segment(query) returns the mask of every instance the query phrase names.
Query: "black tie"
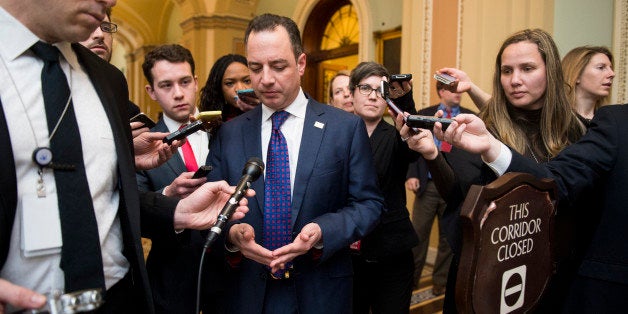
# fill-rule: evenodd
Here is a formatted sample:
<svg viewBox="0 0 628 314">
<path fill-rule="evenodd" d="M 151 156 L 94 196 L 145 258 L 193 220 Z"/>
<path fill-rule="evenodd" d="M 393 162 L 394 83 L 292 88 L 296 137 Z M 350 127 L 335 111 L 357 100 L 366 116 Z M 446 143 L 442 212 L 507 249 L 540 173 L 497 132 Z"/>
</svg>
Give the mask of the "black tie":
<svg viewBox="0 0 628 314">
<path fill-rule="evenodd" d="M 59 63 L 59 51 L 56 47 L 42 42 L 38 42 L 30 48 L 36 55 L 44 61 L 44 66 L 41 74 L 42 90 L 46 112 L 48 128 L 51 135 L 56 125 L 60 121 L 58 128 L 50 141 L 53 162 L 72 165 L 75 169 L 67 171 L 54 170 L 61 224 L 63 246 L 62 246 L 60 267 L 64 270 L 65 280 L 65 293 L 85 289 L 105 288 L 102 259 L 97 224 L 85 170 L 84 165 L 80 135 L 74 112 L 68 83 Z M 67 106 L 67 112 L 63 113 Z"/>
</svg>

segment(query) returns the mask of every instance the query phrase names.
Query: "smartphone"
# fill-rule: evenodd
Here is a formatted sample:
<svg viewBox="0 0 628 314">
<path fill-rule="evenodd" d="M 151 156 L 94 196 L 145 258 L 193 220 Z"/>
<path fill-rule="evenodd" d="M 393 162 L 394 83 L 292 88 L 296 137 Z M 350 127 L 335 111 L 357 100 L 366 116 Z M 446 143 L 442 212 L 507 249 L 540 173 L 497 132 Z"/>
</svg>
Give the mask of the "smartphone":
<svg viewBox="0 0 628 314">
<path fill-rule="evenodd" d="M 442 118 L 438 118 L 430 116 L 416 115 L 409 115 L 406 119 L 406 125 L 415 128 L 427 129 L 432 131 L 435 123 L 440 122 L 443 130 L 446 130 L 447 128 L 453 121 L 452 119 Z"/>
<path fill-rule="evenodd" d="M 219 111 L 204 111 L 200 112 L 196 115 L 196 119 L 205 122 L 210 122 L 215 121 L 221 119 L 222 115 L 222 111 L 218 110 Z"/>
<path fill-rule="evenodd" d="M 446 85 L 452 85 L 456 80 L 456 78 L 445 73 L 436 73 L 435 75 L 434 73 L 434 78 L 442 83 Z"/>
<path fill-rule="evenodd" d="M 402 81 L 408 81 L 412 79 L 412 74 L 394 74 L 390 76 L 390 81 L 391 83 L 397 81 L 395 82 L 399 82 L 401 84 Z"/>
<path fill-rule="evenodd" d="M 237 90 L 236 92 L 239 98 L 240 97 L 245 96 L 247 97 L 256 98 L 257 100 L 257 96 L 252 88 L 247 89 Z"/>
<path fill-rule="evenodd" d="M 156 124 L 155 122 L 146 115 L 144 113 L 140 113 L 130 118 L 130 122 L 140 122 L 144 125 L 141 127 L 153 128 Z"/>
<path fill-rule="evenodd" d="M 164 143 L 171 144 L 175 140 L 180 140 L 195 132 L 204 128 L 203 123 L 205 123 L 201 120 L 198 120 L 194 122 L 189 124 L 185 127 L 171 133 L 162 140 Z"/>
<path fill-rule="evenodd" d="M 204 166 L 200 166 L 196 172 L 195 172 L 191 178 L 194 179 L 205 177 L 213 170 L 212 166 L 208 165 L 202 165 Z"/>
<path fill-rule="evenodd" d="M 388 106 L 389 110 L 393 111 L 395 115 L 402 114 L 403 116 L 403 113 L 400 108 L 399 108 L 390 100 L 389 95 L 389 83 L 385 81 L 382 80 L 380 84 L 379 91 L 381 93 L 382 97 L 386 102 Z"/>
</svg>

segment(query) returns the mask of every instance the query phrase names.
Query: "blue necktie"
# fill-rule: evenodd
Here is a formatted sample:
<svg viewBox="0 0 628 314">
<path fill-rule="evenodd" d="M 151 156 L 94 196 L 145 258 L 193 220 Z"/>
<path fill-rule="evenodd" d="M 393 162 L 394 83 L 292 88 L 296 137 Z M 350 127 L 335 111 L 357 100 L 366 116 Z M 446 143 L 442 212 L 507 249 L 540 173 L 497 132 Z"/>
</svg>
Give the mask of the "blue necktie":
<svg viewBox="0 0 628 314">
<path fill-rule="evenodd" d="M 59 64 L 59 51 L 56 47 L 42 42 L 38 42 L 30 48 L 36 55 L 44 61 L 44 66 L 41 74 L 42 90 L 46 112 L 48 126 L 50 133 L 59 121 L 58 129 L 50 141 L 53 162 L 73 165 L 75 169 L 66 171 L 55 169 L 54 174 L 56 185 L 63 243 L 61 253 L 60 267 L 64 270 L 65 284 L 65 292 L 70 292 L 86 289 L 105 288 L 102 258 L 97 224 L 83 160 L 81 139 L 71 100 L 64 115 L 63 112 L 71 96 L 66 77 Z"/>
<path fill-rule="evenodd" d="M 272 124 L 272 133 L 268 147 L 267 156 L 264 196 L 264 225 L 263 242 L 265 247 L 270 250 L 276 249 L 290 243 L 292 240 L 290 228 L 291 220 L 291 197 L 290 174 L 289 157 L 287 144 L 285 138 L 281 132 L 280 127 L 289 116 L 289 113 L 285 111 L 278 111 L 271 116 Z M 283 272 L 280 271 L 277 277 L 283 277 Z M 290 266 L 286 264 L 286 269 Z"/>
</svg>

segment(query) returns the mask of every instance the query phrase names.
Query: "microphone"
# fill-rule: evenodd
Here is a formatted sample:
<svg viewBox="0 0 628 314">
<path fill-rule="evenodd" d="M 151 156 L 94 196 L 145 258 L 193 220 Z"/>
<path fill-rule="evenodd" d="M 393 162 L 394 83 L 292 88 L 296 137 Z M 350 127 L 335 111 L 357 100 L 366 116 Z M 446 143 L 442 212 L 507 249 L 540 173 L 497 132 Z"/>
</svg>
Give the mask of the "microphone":
<svg viewBox="0 0 628 314">
<path fill-rule="evenodd" d="M 259 158 L 251 156 L 245 165 L 240 180 L 237 185 L 235 191 L 225 205 L 218 216 L 216 222 L 208 234 L 204 248 L 206 251 L 221 234 L 223 228 L 238 206 L 239 201 L 244 197 L 252 182 L 257 180 L 264 170 L 264 162 Z"/>
</svg>

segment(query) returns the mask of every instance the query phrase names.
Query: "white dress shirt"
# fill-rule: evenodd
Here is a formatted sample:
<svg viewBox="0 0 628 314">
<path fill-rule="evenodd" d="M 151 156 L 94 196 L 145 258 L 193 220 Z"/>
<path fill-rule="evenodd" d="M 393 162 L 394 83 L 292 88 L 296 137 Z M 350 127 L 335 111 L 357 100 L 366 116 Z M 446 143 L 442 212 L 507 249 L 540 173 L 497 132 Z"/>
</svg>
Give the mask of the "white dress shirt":
<svg viewBox="0 0 628 314">
<path fill-rule="evenodd" d="M 190 144 L 194 153 L 197 164 L 199 167 L 205 164 L 209 150 L 209 142 L 208 133 L 203 131 L 198 131 L 194 133 L 187 136 L 187 140 Z M 180 128 L 182 124 L 170 118 L 164 114 L 163 117 L 164 122 L 170 132 L 176 131 Z M 184 158 L 183 151 L 181 147 L 177 149 L 182 160 L 186 160 Z M 194 114 L 198 114 L 198 110 L 197 108 Z"/>
<path fill-rule="evenodd" d="M 285 138 L 287 143 L 289 155 L 290 176 L 291 194 L 292 195 L 296 173 L 303 130 L 304 122 L 308 100 L 301 89 L 295 101 L 283 110 L 291 114 L 281 126 L 281 131 Z M 272 121 L 271 117 L 275 110 L 270 108 L 265 105 L 262 105 L 261 145 L 264 164 L 267 162 L 267 153 L 272 131 Z"/>
<path fill-rule="evenodd" d="M 11 244 L 6 262 L 0 273 L 0 278 L 42 293 L 64 288 L 63 271 L 59 268 L 60 252 L 34 257 L 25 257 L 21 248 L 22 212 L 21 203 L 24 197 L 36 193 L 39 167 L 32 161 L 32 154 L 36 147 L 49 147 L 49 136 L 41 85 L 41 73 L 44 63 L 28 49 L 40 39 L 0 7 L 0 42 L 6 43 L 0 46 L 0 94 L 10 136 L 16 171 L 18 194 L 18 204 L 11 236 Z M 89 78 L 78 62 L 77 58 L 69 43 L 63 42 L 54 44 L 61 52 L 60 64 L 68 80 L 72 95 L 72 101 L 80 134 L 87 178 L 97 221 L 103 261 L 106 287 L 111 287 L 128 272 L 129 263 L 122 254 L 123 244 L 118 213 L 119 199 L 117 168 L 117 158 L 111 126 L 98 96 Z M 56 204 L 56 186 L 53 171 L 44 168 L 43 179 L 47 196 Z"/>
</svg>

